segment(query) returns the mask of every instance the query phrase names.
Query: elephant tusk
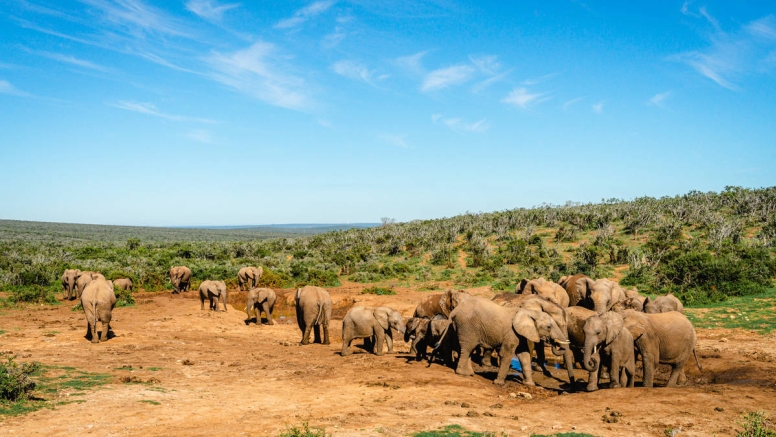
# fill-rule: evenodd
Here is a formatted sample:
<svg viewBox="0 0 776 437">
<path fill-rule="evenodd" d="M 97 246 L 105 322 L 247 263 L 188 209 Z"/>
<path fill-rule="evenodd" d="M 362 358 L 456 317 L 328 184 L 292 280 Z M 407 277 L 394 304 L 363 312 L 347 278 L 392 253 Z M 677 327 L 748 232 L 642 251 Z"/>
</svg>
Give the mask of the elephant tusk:
<svg viewBox="0 0 776 437">
<path fill-rule="evenodd" d="M 593 348 L 593 354 L 596 354 L 597 352 L 597 346 L 596 344 Z"/>
<path fill-rule="evenodd" d="M 557 340 L 556 339 L 556 343 L 563 345 L 565 345 L 570 344 L 570 341 L 566 340 L 567 341 Z"/>
</svg>

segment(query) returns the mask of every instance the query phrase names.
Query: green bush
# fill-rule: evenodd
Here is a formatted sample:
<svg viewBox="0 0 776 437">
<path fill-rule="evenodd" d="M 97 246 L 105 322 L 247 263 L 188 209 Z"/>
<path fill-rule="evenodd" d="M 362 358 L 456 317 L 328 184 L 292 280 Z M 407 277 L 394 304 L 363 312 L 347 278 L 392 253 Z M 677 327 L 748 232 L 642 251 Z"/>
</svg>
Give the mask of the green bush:
<svg viewBox="0 0 776 437">
<path fill-rule="evenodd" d="M 742 428 L 742 430 L 736 432 L 736 437 L 776 437 L 776 425 L 770 420 L 768 415 L 763 411 L 754 411 L 746 414 L 741 422 L 737 422 Z"/>
<path fill-rule="evenodd" d="M 10 303 L 16 304 L 21 303 L 41 303 L 52 304 L 57 303 L 56 294 L 61 291 L 60 287 L 56 285 L 48 286 L 31 285 L 27 286 L 16 286 L 7 288 L 9 295 L 7 299 Z"/>
<path fill-rule="evenodd" d="M 382 287 L 369 287 L 362 290 L 362 294 L 387 295 L 396 295 L 397 293 L 391 289 Z"/>
<path fill-rule="evenodd" d="M 35 388 L 36 384 L 30 377 L 39 370 L 40 366 L 37 362 L 16 364 L 15 359 L 15 355 L 7 358 L 6 362 L 0 362 L 0 401 L 5 402 L 15 402 L 27 399 L 30 392 Z"/>
<path fill-rule="evenodd" d="M 321 428 L 310 428 L 307 422 L 303 422 L 300 428 L 295 426 L 288 428 L 280 433 L 278 437 L 327 437 L 325 429 Z"/>
<path fill-rule="evenodd" d="M 131 291 L 122 289 L 114 288 L 114 292 L 116 296 L 117 301 L 115 306 L 118 307 L 131 306 L 136 303 Z"/>
</svg>

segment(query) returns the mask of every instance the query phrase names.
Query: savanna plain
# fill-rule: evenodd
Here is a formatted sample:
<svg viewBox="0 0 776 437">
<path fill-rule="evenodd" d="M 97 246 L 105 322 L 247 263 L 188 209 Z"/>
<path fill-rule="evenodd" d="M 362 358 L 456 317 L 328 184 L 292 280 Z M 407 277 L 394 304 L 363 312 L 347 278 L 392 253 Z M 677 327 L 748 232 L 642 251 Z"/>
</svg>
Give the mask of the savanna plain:
<svg viewBox="0 0 776 437">
<path fill-rule="evenodd" d="M 553 205 L 405 223 L 384 219 L 381 226 L 302 235 L 292 231 L 131 228 L 0 221 L 0 390 L 0 435 L 420 435 L 708 436 L 713 435 L 769 436 L 776 434 L 771 421 L 776 408 L 776 288 L 776 188 L 753 189 L 730 187 L 723 191 L 627 201 L 612 199 L 595 204 Z M 635 388 L 609 388 L 605 378 L 596 392 L 586 392 L 587 370 L 575 368 L 576 384 L 570 384 L 561 359 L 546 350 L 548 373 L 534 372 L 535 386 L 523 385 L 520 372 L 514 369 L 503 386 L 492 384 L 498 369 L 486 362 L 474 366 L 475 376 L 460 376 L 440 362 L 417 361 L 400 333 L 394 333 L 395 353 L 376 356 L 353 342 L 351 356 L 340 356 L 342 319 L 353 306 L 389 306 L 409 318 L 421 300 L 454 288 L 489 300 L 498 293 L 513 292 L 520 280 L 543 277 L 555 282 L 574 274 L 611 279 L 650 298 L 671 292 L 681 300 L 698 336 L 696 351 L 702 370 L 691 359 L 685 367 L 686 384 L 667 388 L 668 366 L 660 366 L 654 388 L 642 387 L 642 364 L 637 365 Z M 65 268 L 98 271 L 108 279 L 132 278 L 135 291 L 118 293 L 108 340 L 94 345 L 85 338 L 86 320 L 76 300 L 64 300 L 60 278 Z M 305 284 L 327 288 L 332 298 L 331 345 L 302 345 L 294 307 L 294 291 Z M 273 325 L 246 323 L 246 292 L 238 290 L 237 271 L 246 265 L 263 267 L 259 285 L 277 292 Z M 201 310 L 196 287 L 207 279 L 225 281 L 228 289 L 227 311 Z M 173 293 L 167 271 L 174 265 L 187 265 L 192 271 L 191 292 Z"/>
</svg>

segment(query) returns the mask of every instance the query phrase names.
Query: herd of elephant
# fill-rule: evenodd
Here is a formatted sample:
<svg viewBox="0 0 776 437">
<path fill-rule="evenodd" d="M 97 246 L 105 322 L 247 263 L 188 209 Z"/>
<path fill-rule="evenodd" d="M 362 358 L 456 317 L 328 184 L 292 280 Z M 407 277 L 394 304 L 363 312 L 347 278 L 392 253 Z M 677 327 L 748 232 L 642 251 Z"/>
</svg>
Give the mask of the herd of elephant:
<svg viewBox="0 0 776 437">
<path fill-rule="evenodd" d="M 673 386 L 685 379 L 684 368 L 692 354 L 700 370 L 695 348 L 697 339 L 692 323 L 685 317 L 682 303 L 671 294 L 653 300 L 608 279 L 594 279 L 582 274 L 561 278 L 557 283 L 541 278 L 521 281 L 514 293 L 501 293 L 489 299 L 454 290 L 430 296 L 419 303 L 412 316 L 406 320 L 399 311 L 388 307 L 357 306 L 350 309 L 342 320 L 342 356 L 351 355 L 350 346 L 354 339 L 364 338 L 364 348 L 378 355 L 393 351 L 393 330 L 402 334 L 416 360 L 428 359 L 430 365 L 437 357 L 461 375 L 473 376 L 472 355 L 497 361 L 498 369 L 494 384 L 504 384 L 515 354 L 521 366 L 522 384 L 533 385 L 532 371 L 548 372 L 545 366 L 545 346 L 549 346 L 554 355 L 563 357 L 571 387 L 575 382 L 575 362 L 589 372 L 586 390 L 597 391 L 599 379 L 609 377 L 609 388 L 634 387 L 637 356 L 642 360 L 644 387 L 653 387 L 657 365 L 668 364 L 672 370 L 666 386 Z M 107 339 L 112 310 L 116 302 L 114 287 L 131 291 L 133 285 L 131 279 L 106 280 L 100 273 L 67 269 L 61 278 L 66 299 L 80 298 L 88 324 L 87 337 L 94 343 Z M 327 290 L 313 285 L 296 289 L 294 298 L 297 322 L 302 334 L 301 344 L 317 343 L 330 344 L 329 329 L 332 312 L 332 300 Z M 249 324 L 255 311 L 257 325 L 262 323 L 261 312 L 265 313 L 268 325 L 274 324 L 272 316 L 277 294 L 271 289 L 257 287 L 263 271 L 260 267 L 243 267 L 238 273 L 239 290 L 248 292 L 246 310 Z M 203 311 L 205 300 L 209 300 L 209 309 L 217 311 L 220 300 L 226 312 L 227 288 L 223 281 L 206 280 L 199 285 L 199 297 Z M 174 266 L 168 272 L 176 294 L 189 291 L 192 273 L 186 266 Z M 102 323 L 101 338 L 97 331 L 97 321 Z M 532 356 L 535 352 L 537 360 L 532 364 Z"/>
</svg>

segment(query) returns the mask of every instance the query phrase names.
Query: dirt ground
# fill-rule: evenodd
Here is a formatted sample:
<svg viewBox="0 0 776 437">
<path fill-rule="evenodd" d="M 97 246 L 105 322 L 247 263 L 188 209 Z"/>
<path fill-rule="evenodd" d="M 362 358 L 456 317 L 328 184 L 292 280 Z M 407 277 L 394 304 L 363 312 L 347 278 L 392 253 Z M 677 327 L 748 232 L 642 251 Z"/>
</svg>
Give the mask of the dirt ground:
<svg viewBox="0 0 776 437">
<path fill-rule="evenodd" d="M 521 386 L 518 376 L 511 376 L 504 388 L 492 384 L 496 368 L 481 368 L 475 377 L 461 377 L 442 365 L 408 360 L 409 346 L 397 338 L 397 354 L 378 357 L 351 346 L 355 353 L 345 358 L 339 355 L 341 318 L 351 305 L 390 305 L 409 317 L 418 301 L 431 293 L 398 289 L 398 296 L 360 295 L 361 284 L 330 289 L 335 305 L 331 345 L 298 346 L 301 336 L 289 303 L 294 290 L 281 290 L 275 326 L 246 326 L 242 303 L 246 293 L 231 291 L 228 312 L 201 311 L 195 291 L 181 295 L 137 293 L 137 306 L 115 309 L 112 327 L 115 337 L 95 346 L 85 339 L 86 324 L 83 313 L 69 310 L 75 303 L 3 311 L 0 315 L 0 352 L 16 354 L 19 361 L 32 361 L 115 375 L 111 383 L 75 396 L 82 401 L 15 417 L 0 418 L 0 435 L 132 435 L 155 436 L 184 435 L 275 435 L 290 426 L 307 422 L 335 436 L 387 435 L 396 437 L 457 423 L 470 430 L 502 432 L 511 437 L 574 431 L 606 436 L 664 436 L 666 428 L 681 429 L 679 436 L 734 435 L 743 413 L 760 409 L 776 416 L 776 336 L 762 336 L 738 330 L 699 330 L 698 354 L 704 371 L 687 364 L 688 385 L 680 388 L 603 389 L 593 393 L 560 391 L 568 387 L 564 370 L 552 370 L 552 377 L 534 373 L 538 387 Z M 125 376 L 159 380 L 154 384 L 131 384 L 120 382 Z M 491 296 L 489 289 L 473 289 L 471 293 Z M 662 373 L 656 382 L 663 385 L 668 373 Z M 603 418 L 616 416 L 617 423 L 608 423 Z M 586 372 L 577 369 L 577 377 L 586 379 Z M 64 400 L 74 393 L 63 392 L 58 395 Z M 530 393 L 531 400 L 518 393 Z"/>
</svg>

